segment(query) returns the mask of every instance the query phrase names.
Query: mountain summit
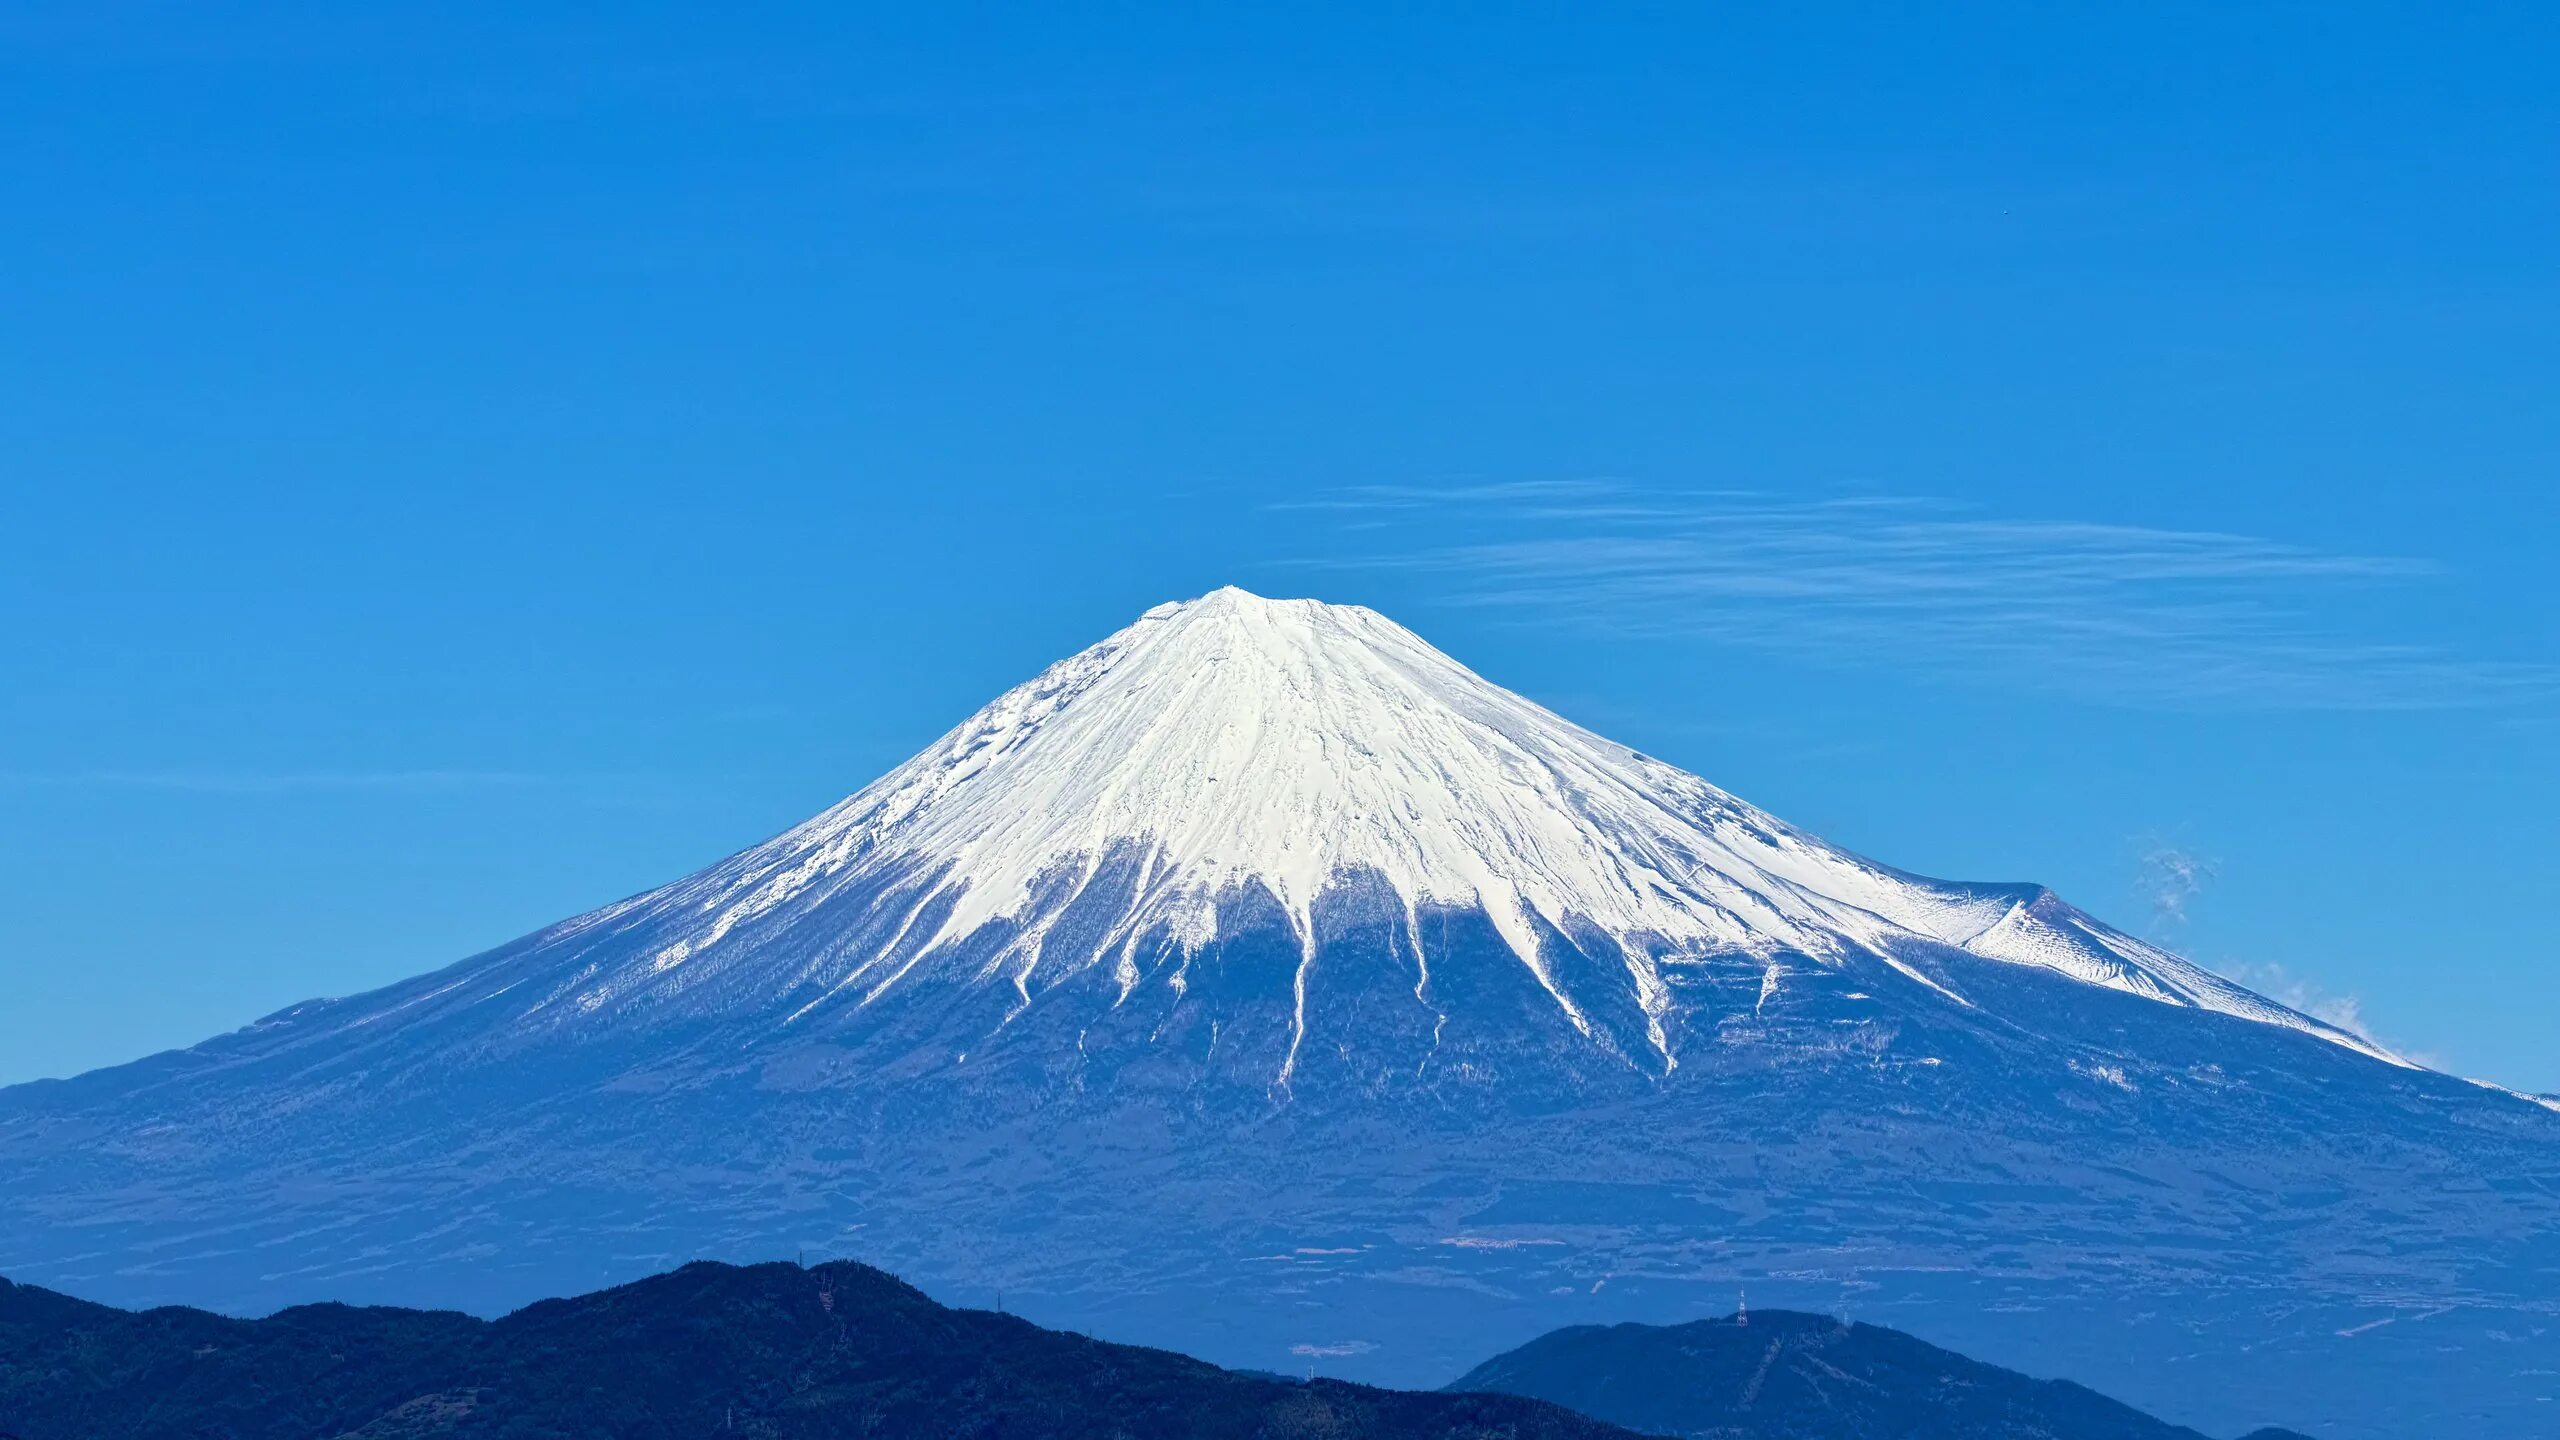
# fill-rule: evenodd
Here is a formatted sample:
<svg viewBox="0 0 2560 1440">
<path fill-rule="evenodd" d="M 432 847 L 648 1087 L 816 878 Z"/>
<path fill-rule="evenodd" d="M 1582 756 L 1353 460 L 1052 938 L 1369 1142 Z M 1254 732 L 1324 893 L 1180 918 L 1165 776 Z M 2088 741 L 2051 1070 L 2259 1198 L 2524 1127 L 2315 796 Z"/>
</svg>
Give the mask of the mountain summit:
<svg viewBox="0 0 2560 1440">
<path fill-rule="evenodd" d="M 2548 1433 L 2542 1382 L 2512 1347 L 2560 1321 L 2560 1114 L 2420 1068 L 2099 923 L 2037 886 L 1935 882 L 1859 858 L 1489 683 L 1373 611 L 1226 591 L 1164 607 L 1002 696 L 906 763 L 814 819 L 701 872 L 379 992 L 302 1004 L 199 1046 L 85 1076 L 0 1090 L 0 1273 L 110 1301 L 252 1308 L 322 1298 L 495 1309 L 696 1259 L 859 1254 L 959 1300 L 1006 1294 L 1039 1318 L 1245 1364 L 1422 1384 L 1557 1324 L 1721 1314 L 1734 1292 L 1912 1325 L 1998 1363 L 2087 1382 L 2212 1433 L 2297 1416 L 2340 1438 L 2432 1432 L 2454 1413 L 2489 1440 Z"/>
</svg>

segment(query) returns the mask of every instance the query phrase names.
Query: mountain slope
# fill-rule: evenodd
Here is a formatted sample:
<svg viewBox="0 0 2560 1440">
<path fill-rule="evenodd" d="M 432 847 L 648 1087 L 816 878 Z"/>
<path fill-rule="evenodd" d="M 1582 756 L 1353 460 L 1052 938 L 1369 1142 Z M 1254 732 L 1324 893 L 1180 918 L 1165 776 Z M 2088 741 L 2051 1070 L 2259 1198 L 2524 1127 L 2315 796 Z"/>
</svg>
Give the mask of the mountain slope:
<svg viewBox="0 0 2560 1440">
<path fill-rule="evenodd" d="M 1451 1391 L 1504 1393 L 1544 1399 L 1646 1433 L 1706 1440 L 2158 1440 L 2203 1440 L 2195 1431 L 2167 1424 L 2075 1384 L 2040 1381 L 1925 1344 L 1895 1330 L 1793 1312 L 1765 1311 L 1674 1326 L 1586 1326 L 1560 1330 L 1486 1362 L 1450 1385 Z"/>
<path fill-rule="evenodd" d="M 1913 1322 L 1990 1360 L 2077 1379 L 2216 1432 L 2271 1414 L 2374 1437 L 2476 1413 L 2481 1436 L 2538 1434 L 2546 1386 L 2521 1348 L 2560 1323 L 2560 1114 L 2408 1064 L 2098 923 L 2037 886 L 1935 882 L 1858 858 L 1497 688 L 1370 612 L 1223 592 L 1149 616 L 1010 693 L 828 813 L 695 875 L 380 992 L 302 1005 L 184 1052 L 0 1094 L 0 1271 L 118 1301 L 270 1306 L 327 1295 L 494 1310 L 695 1259 L 858 1248 L 952 1295 L 1006 1291 L 1042 1317 L 1279 1369 L 1303 1346 L 1340 1373 L 1413 1385 L 1560 1324 L 1594 1318 L 1690 1319 L 1747 1280 L 1758 1295 Z M 2085 1311 L 2121 1317 L 2113 1332 L 2046 1319 Z"/>
<path fill-rule="evenodd" d="M 181 1309 L 128 1314 L 0 1280 L 0 1431 L 27 1440 L 194 1440 L 212 1434 L 243 1440 L 595 1437 L 630 1440 L 740 1434 L 782 1439 L 863 1435 L 1094 1436 L 1374 1437 L 1378 1440 L 1609 1440 L 1629 1433 L 1533 1399 L 1403 1393 L 1329 1382 L 1302 1384 L 1234 1374 L 1186 1357 L 1047 1331 L 1006 1315 L 946 1309 L 885 1274 L 857 1265 L 730 1267 L 705 1263 L 606 1292 L 538 1304 L 491 1323 L 449 1313 L 313 1305 L 252 1322 Z"/>
</svg>

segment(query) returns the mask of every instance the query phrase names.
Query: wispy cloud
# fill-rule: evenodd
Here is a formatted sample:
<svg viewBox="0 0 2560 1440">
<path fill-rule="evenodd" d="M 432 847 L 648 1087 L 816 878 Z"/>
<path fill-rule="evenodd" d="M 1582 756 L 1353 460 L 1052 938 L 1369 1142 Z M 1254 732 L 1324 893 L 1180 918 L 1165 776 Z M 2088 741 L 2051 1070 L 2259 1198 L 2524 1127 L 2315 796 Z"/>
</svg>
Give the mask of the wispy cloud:
<svg viewBox="0 0 2560 1440">
<path fill-rule="evenodd" d="M 2178 847 L 2163 844 L 2150 847 L 2140 860 L 2140 884 L 2152 906 L 2155 927 L 2185 926 L 2193 902 L 2215 875 L 2215 868 L 2210 861 Z"/>
<path fill-rule="evenodd" d="M 2281 1004 L 2401 1054 L 2417 1063 L 2438 1069 L 2448 1068 L 2441 1058 L 2400 1049 L 2375 1034 L 2358 995 L 2332 991 L 2313 980 L 2274 963 L 2230 965 L 2225 973 Z"/>
<path fill-rule="evenodd" d="M 233 795 L 346 791 L 433 791 L 525 786 L 551 783 L 560 777 L 526 772 L 449 769 L 410 769 L 404 770 L 287 772 L 98 770 L 50 772 L 0 771 L 0 787 L 151 790 Z"/>
<path fill-rule="evenodd" d="M 2422 709 L 2495 703 L 2559 689 L 2551 664 L 2466 657 L 2431 645 L 2381 641 L 2317 622 L 2324 592 L 2426 583 L 2441 572 L 2419 558 L 2329 552 L 2248 535 L 1995 515 L 1951 502 L 1899 496 L 1790 500 L 1741 491 L 1650 492 L 1606 481 L 1532 481 L 1478 485 L 1353 487 L 1289 504 L 1359 533 L 1365 552 L 1300 561 L 1305 567 L 1393 569 L 1444 576 L 1451 601 L 1513 610 L 1544 621 L 1777 650 L 1828 662 L 1918 669 L 2108 703 L 2201 708 Z"/>
<path fill-rule="evenodd" d="M 1325 1343 L 1301 1343 L 1290 1346 L 1290 1354 L 1313 1359 L 1338 1358 L 1365 1354 L 1378 1348 L 1373 1342 L 1360 1341 Z"/>
</svg>

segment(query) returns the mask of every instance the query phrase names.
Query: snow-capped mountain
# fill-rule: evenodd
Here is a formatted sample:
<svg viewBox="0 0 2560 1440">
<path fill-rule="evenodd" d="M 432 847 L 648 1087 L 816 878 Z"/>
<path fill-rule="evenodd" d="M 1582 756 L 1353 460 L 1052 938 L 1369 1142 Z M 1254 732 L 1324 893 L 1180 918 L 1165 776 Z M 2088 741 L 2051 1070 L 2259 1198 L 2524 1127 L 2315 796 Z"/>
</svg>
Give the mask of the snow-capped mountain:
<svg viewBox="0 0 2560 1440">
<path fill-rule="evenodd" d="M 647 946 L 616 946 L 502 1006 L 521 1022 L 703 1004 L 725 1016 L 752 1002 L 788 1025 L 827 1028 L 892 994 L 1007 986 L 1017 1014 L 1088 970 L 1105 974 L 1114 1007 L 1157 985 L 1181 1002 L 1192 960 L 1256 906 L 1275 910 L 1300 957 L 1291 979 L 1290 1043 L 1270 1081 L 1291 1085 L 1323 939 L 1318 910 L 1351 890 L 1386 908 L 1416 1003 L 1442 1022 L 1424 919 L 1458 912 L 1489 927 L 1501 945 L 1467 964 L 1514 964 L 1579 1036 L 1611 1048 L 1593 1013 L 1609 1008 L 1639 1015 L 1643 1046 L 1612 1053 L 1646 1070 L 1676 1069 L 1684 1015 L 1665 976 L 1685 965 L 1756 958 L 1775 988 L 1789 960 L 1834 966 L 1859 955 L 1962 1004 L 1932 958 L 1948 947 L 2152 999 L 2288 1027 L 2400 1064 L 2374 1046 L 2093 921 L 2040 889 L 1928 882 L 1839 851 L 1684 772 L 1597 736 L 1477 676 L 1374 611 L 1307 600 L 1267 600 L 1234 588 L 1167 606 L 999 698 L 904 765 L 813 820 L 704 872 L 565 926 L 554 937 L 648 934 Z M 847 937 L 833 900 L 860 897 L 866 924 Z"/>
<path fill-rule="evenodd" d="M 2457 1399 L 2483 1436 L 2535 1434 L 2537 1381 L 2500 1338 L 2560 1330 L 2560 1115 L 2423 1069 L 2099 923 L 2037 886 L 1935 882 L 1859 858 L 1497 687 L 1372 611 L 1225 591 L 1158 610 L 991 703 L 910 761 L 794 830 L 686 878 L 382 992 L 303 1005 L 191 1050 L 0 1096 L 0 1274 L 119 1302 L 182 1300 L 239 1308 L 325 1296 L 493 1307 L 703 1256 L 751 1260 L 808 1246 L 889 1264 L 964 1302 L 1005 1287 L 1037 1316 L 1268 1367 L 1301 1347 L 1363 1377 L 1429 1383 L 1555 1322 L 1730 1309 L 1731 1285 L 1794 1304 L 1848 1304 L 2003 1363 L 2071 1375 L 2214 1430 L 2305 1417 L 2371 1436 Z"/>
</svg>

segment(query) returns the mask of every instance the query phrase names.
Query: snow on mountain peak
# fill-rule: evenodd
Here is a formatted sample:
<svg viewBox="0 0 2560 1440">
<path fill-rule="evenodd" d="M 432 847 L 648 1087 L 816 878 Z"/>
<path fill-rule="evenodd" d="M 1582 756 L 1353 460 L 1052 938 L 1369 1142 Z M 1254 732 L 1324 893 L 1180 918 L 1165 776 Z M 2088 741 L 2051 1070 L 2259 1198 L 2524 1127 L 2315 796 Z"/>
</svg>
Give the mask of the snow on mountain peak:
<svg viewBox="0 0 2560 1440">
<path fill-rule="evenodd" d="M 1108 864 L 1135 858 L 1136 900 L 1078 966 L 1112 964 L 1127 994 L 1142 942 L 1196 949 L 1220 935 L 1220 909 L 1259 885 L 1280 905 L 1303 949 L 1296 995 L 1302 1023 L 1320 895 L 1355 878 L 1381 881 L 1402 905 L 1421 995 L 1431 980 L 1418 917 L 1429 907 L 1477 908 L 1569 1021 L 1588 1034 L 1584 1013 L 1549 968 L 1550 934 L 1621 963 L 1664 1070 L 1678 1063 L 1665 1032 L 1665 968 L 1710 955 L 1877 956 L 1917 983 L 1964 1001 L 1902 957 L 1913 940 L 2056 971 L 2095 985 L 2298 1028 L 2379 1055 L 2374 1047 L 2086 919 L 2051 897 L 1925 881 L 1836 850 L 1686 773 L 1587 731 L 1478 676 L 1377 612 L 1305 599 L 1267 599 L 1232 586 L 1149 610 L 1130 626 L 1009 691 L 892 772 L 799 828 L 632 904 L 694 916 L 651 960 L 651 975 L 701 960 L 742 923 L 773 920 L 853 883 L 914 874 L 930 878 L 893 891 L 908 911 L 885 953 L 852 959 L 801 1012 L 846 995 L 865 1005 L 916 972 L 918 961 L 1001 920 L 1019 927 L 1007 978 L 1029 1004 L 1049 928 Z M 631 977 L 603 977 L 595 994 L 621 989 Z"/>
</svg>

